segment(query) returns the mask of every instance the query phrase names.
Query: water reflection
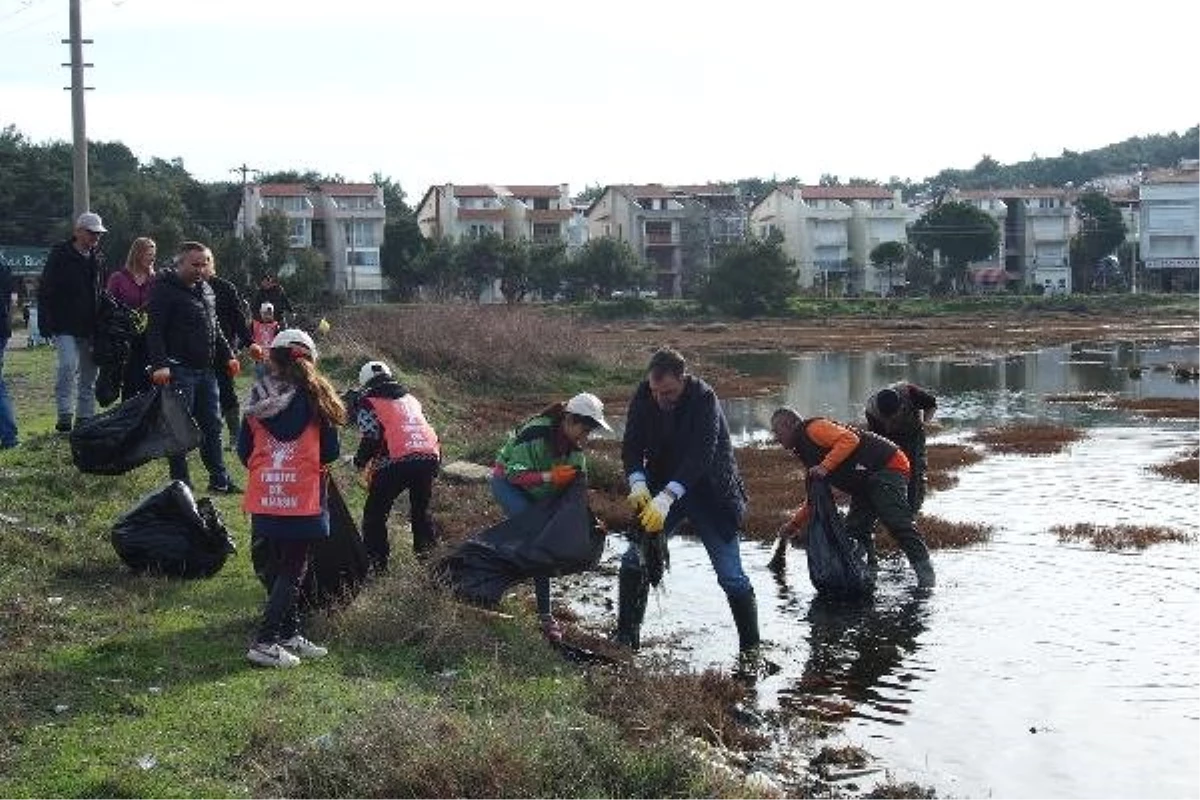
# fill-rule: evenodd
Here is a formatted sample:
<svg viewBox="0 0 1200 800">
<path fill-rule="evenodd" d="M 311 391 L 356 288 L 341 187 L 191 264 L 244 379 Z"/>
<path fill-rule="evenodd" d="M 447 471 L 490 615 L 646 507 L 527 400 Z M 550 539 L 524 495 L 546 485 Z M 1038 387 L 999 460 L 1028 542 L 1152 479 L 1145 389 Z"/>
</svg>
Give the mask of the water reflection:
<svg viewBox="0 0 1200 800">
<path fill-rule="evenodd" d="M 1082 342 L 1015 354 L 981 353 L 924 357 L 910 354 L 883 352 L 848 353 L 758 354 L 731 356 L 725 362 L 748 374 L 776 376 L 787 382 L 783 392 L 763 397 L 724 400 L 726 415 L 738 445 L 767 441 L 769 414 L 781 404 L 791 405 L 807 415 L 822 415 L 849 421 L 861 418 L 864 399 L 879 387 L 898 380 L 910 380 L 931 389 L 940 397 L 938 418 L 945 426 L 958 427 L 1041 418 L 1082 427 L 1110 422 L 1126 415 L 1100 403 L 1057 403 L 1054 396 L 1092 394 L 1138 398 L 1197 398 L 1197 382 L 1177 380 L 1168 365 L 1198 363 L 1200 352 L 1195 345 L 1165 342 L 1147 344 Z M 1145 367 L 1137 379 L 1130 374 L 1131 367 Z"/>
<path fill-rule="evenodd" d="M 843 600 L 814 596 L 809 600 L 806 614 L 808 655 L 799 675 L 777 693 L 780 707 L 794 713 L 834 722 L 854 717 L 892 725 L 903 724 L 915 685 L 931 668 L 916 658 L 919 648 L 918 637 L 926 628 L 927 612 L 924 597 L 910 593 L 853 600 Z"/>
</svg>

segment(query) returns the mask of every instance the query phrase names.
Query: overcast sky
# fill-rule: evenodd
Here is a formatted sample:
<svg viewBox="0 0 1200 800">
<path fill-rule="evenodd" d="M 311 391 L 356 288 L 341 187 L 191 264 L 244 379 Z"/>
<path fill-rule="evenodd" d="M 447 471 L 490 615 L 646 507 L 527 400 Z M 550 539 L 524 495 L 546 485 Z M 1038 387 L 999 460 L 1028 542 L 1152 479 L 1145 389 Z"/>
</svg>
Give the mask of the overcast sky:
<svg viewBox="0 0 1200 800">
<path fill-rule="evenodd" d="M 569 184 L 573 194 L 594 183 L 681 183 L 793 176 L 814 184 L 822 176 L 924 179 L 945 168 L 971 168 L 985 153 L 1004 164 L 1096 148 L 1134 136 L 1180 132 L 1198 123 L 1194 24 L 1188 3 L 1148 0 L 1120 5 L 1042 0 L 907 2 L 903 0 L 740 0 L 733 2 L 651 0 L 574 3 L 563 0 L 333 0 L 82 0 L 86 70 L 88 138 L 125 143 L 140 160 L 179 158 L 192 176 L 204 181 L 238 180 L 232 169 L 242 164 L 265 171 L 309 169 L 363 183 L 378 172 L 399 183 L 414 204 L 432 183 Z M 69 81 L 69 0 L 0 0 L 0 127 L 11 125 L 34 142 L 72 139 Z"/>
</svg>

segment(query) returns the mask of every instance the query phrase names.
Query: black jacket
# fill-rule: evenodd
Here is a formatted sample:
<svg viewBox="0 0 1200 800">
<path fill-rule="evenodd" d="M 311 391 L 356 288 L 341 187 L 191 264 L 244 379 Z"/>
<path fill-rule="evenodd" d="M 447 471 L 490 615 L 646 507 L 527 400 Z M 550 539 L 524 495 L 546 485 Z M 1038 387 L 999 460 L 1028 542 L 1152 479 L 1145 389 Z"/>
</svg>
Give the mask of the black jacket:
<svg viewBox="0 0 1200 800">
<path fill-rule="evenodd" d="M 192 368 L 223 368 L 232 355 L 232 351 L 218 325 L 213 290 L 205 280 L 193 287 L 185 285 L 174 270 L 163 270 L 155 281 L 148 300 L 147 357 L 152 370 L 175 364 Z"/>
<path fill-rule="evenodd" d="M 39 328 L 42 335 L 53 336 L 61 334 L 82 337 L 91 337 L 94 332 L 99 301 L 104 279 L 104 254 L 96 248 L 87 255 L 79 253 L 70 239 L 52 246 L 41 275 L 38 291 Z"/>
<path fill-rule="evenodd" d="M 287 327 L 287 323 L 294 312 L 289 300 L 281 284 L 276 281 L 266 286 L 260 285 L 253 298 L 251 311 L 254 317 L 258 319 L 261 306 L 265 301 L 271 303 L 274 309 L 274 318 L 280 323 L 281 329 Z"/>
<path fill-rule="evenodd" d="M 231 282 L 219 276 L 214 275 L 208 281 L 214 293 L 216 313 L 221 331 L 232 348 L 239 348 L 248 346 L 252 340 L 244 310 L 244 302 L 236 286 Z"/>
<path fill-rule="evenodd" d="M 687 375 L 685 388 L 676 407 L 670 412 L 661 411 L 650 393 L 648 381 L 642 380 L 629 405 L 622 448 L 622 460 L 626 476 L 638 470 L 646 473 L 649 490 L 656 493 L 672 481 L 680 482 L 688 494 L 696 493 L 732 511 L 740 522 L 746 506 L 746 494 L 734 456 L 728 425 L 716 394 L 710 386 L 695 376 Z"/>
<path fill-rule="evenodd" d="M 7 340 L 11 335 L 9 300 L 11 296 L 11 275 L 9 267 L 0 262 L 0 341 Z"/>
</svg>

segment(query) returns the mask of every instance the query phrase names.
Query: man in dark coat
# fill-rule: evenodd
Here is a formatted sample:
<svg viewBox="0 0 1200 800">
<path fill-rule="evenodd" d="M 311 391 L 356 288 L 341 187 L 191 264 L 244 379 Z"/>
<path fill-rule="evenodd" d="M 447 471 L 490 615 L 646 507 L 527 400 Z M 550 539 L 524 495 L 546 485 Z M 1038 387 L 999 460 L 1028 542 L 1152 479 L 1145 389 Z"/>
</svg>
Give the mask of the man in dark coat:
<svg viewBox="0 0 1200 800">
<path fill-rule="evenodd" d="M 236 375 L 240 366 L 218 324 L 213 290 L 205 279 L 212 259 L 211 250 L 201 243 L 188 241 L 182 244 L 173 270 L 164 270 L 154 284 L 148 302 L 147 355 L 152 372 L 151 379 L 157 385 L 169 384 L 180 391 L 203 436 L 200 448 L 201 458 L 209 473 L 209 492 L 239 494 L 241 489 L 232 482 L 225 466 L 222 449 L 219 398 L 216 370 L 221 369 Z M 186 455 L 170 458 L 170 477 L 191 485 Z"/>
<path fill-rule="evenodd" d="M 18 433 L 16 420 L 3 376 L 3 371 L 5 351 L 11 334 L 10 317 L 11 279 L 9 267 L 0 260 L 0 449 L 8 449 L 18 445 Z"/>
<path fill-rule="evenodd" d="M 216 274 L 214 265 L 205 278 L 213 290 L 218 324 L 225 338 L 234 352 L 249 346 L 252 339 L 244 309 L 245 303 L 236 286 L 231 282 Z M 240 426 L 240 409 L 233 378 L 226 370 L 218 369 L 216 373 L 218 382 L 221 412 L 229 437 L 227 449 L 232 449 L 237 438 Z"/>
<path fill-rule="evenodd" d="M 901 380 L 873 394 L 868 400 L 864 412 L 868 425 L 868 430 L 888 438 L 904 451 L 910 462 L 911 472 L 908 487 L 908 498 L 914 515 L 920 511 L 925 493 L 925 478 L 927 470 L 927 454 L 925 424 L 933 418 L 937 408 L 937 401 L 934 395 L 918 385 Z"/>
<path fill-rule="evenodd" d="M 749 653 L 760 644 L 754 588 L 742 569 L 739 546 L 740 526 L 746 507 L 746 494 L 734 456 L 727 422 L 715 392 L 701 379 L 687 372 L 685 359 L 671 348 L 662 348 L 651 357 L 645 378 L 638 386 L 628 408 L 622 447 L 622 464 L 630 486 L 629 501 L 646 536 L 669 536 L 686 518 L 707 551 L 734 618 L 742 654 Z M 642 548 L 633 541 L 620 562 L 616 640 L 637 649 L 649 588 Z"/>
<path fill-rule="evenodd" d="M 294 311 L 282 286 L 275 275 L 269 273 L 263 276 L 251 303 L 251 308 L 256 315 L 264 303 L 270 303 L 274 309 L 274 318 L 279 324 L 281 330 L 289 327 Z"/>
<path fill-rule="evenodd" d="M 41 335 L 54 338 L 57 352 L 57 368 L 55 394 L 57 413 L 56 431 L 69 432 L 73 426 L 95 414 L 95 382 L 98 369 L 93 357 L 92 344 L 104 275 L 104 256 L 99 247 L 100 238 L 107 230 L 98 214 L 87 212 L 78 216 L 72 237 L 54 246 L 49 253 L 38 287 L 38 323 Z"/>
</svg>

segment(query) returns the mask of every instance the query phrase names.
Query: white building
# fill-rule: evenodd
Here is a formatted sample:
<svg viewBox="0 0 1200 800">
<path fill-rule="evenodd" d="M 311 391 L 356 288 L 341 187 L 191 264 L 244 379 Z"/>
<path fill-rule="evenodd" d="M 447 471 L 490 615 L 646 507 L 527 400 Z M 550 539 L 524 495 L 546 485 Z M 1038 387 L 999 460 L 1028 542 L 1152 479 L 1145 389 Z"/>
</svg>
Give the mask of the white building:
<svg viewBox="0 0 1200 800">
<path fill-rule="evenodd" d="M 383 243 L 386 214 L 382 189 L 372 184 L 246 184 L 236 227 L 240 234 L 258 225 L 263 215 L 270 211 L 281 212 L 290 224 L 289 243 L 293 249 L 311 248 L 320 252 L 325 260 L 328 288 L 353 303 L 382 301 L 385 285 L 381 270 L 380 252 Z"/>
<path fill-rule="evenodd" d="M 1178 169 L 1158 171 L 1147 175 L 1140 188 L 1140 204 L 1139 221 L 1142 274 L 1137 281 L 1138 285 L 1162 291 L 1197 291 L 1200 268 L 1200 188 L 1196 161 L 1186 161 Z"/>
</svg>

